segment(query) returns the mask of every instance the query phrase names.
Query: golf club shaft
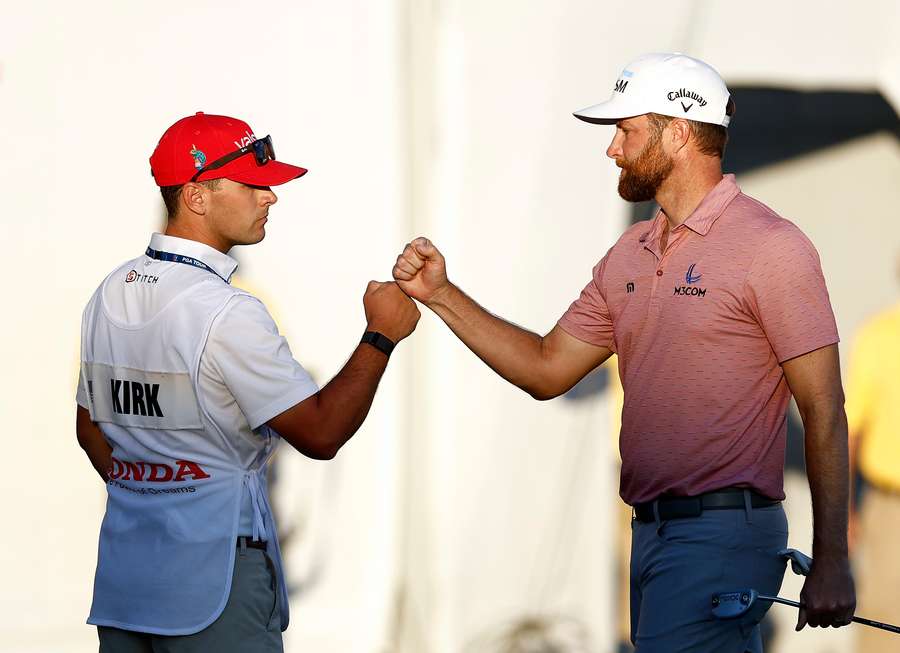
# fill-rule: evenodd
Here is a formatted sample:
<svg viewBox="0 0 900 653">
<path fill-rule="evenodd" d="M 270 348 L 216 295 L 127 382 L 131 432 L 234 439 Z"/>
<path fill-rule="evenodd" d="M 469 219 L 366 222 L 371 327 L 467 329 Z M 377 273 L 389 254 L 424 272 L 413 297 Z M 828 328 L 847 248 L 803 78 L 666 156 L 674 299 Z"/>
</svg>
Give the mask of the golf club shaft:
<svg viewBox="0 0 900 653">
<path fill-rule="evenodd" d="M 769 601 L 786 605 L 797 608 L 801 607 L 799 603 L 794 601 L 775 596 L 775 597 L 763 595 L 758 595 L 756 600 L 762 600 Z"/>
<path fill-rule="evenodd" d="M 854 616 L 851 621 L 895 633 L 900 634 L 900 627 L 890 624 L 880 622 L 861 617 Z M 798 602 L 793 601 L 779 597 L 775 597 L 762 595 L 758 595 L 757 600 L 764 600 L 779 603 L 797 608 L 801 607 Z"/>
</svg>

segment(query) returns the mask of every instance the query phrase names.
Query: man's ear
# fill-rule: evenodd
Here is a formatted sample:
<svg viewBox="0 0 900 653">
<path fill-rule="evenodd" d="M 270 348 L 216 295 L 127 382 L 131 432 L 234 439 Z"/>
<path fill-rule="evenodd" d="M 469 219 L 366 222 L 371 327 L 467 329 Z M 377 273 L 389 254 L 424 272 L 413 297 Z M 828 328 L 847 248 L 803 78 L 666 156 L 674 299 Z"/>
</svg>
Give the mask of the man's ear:
<svg viewBox="0 0 900 653">
<path fill-rule="evenodd" d="M 692 132 L 691 126 L 687 120 L 676 118 L 670 122 L 668 126 L 670 143 L 673 152 L 677 153 L 685 147 L 690 139 Z"/>
<path fill-rule="evenodd" d="M 189 182 L 183 186 L 180 197 L 180 202 L 186 211 L 199 215 L 205 215 L 209 208 L 209 189 L 200 184 Z"/>
</svg>

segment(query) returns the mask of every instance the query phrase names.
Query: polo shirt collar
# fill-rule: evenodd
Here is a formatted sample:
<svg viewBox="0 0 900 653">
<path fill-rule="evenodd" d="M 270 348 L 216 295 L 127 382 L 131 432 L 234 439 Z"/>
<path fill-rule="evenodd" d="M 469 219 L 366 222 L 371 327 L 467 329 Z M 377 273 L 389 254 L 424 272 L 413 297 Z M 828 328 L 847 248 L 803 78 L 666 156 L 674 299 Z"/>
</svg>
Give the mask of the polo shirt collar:
<svg viewBox="0 0 900 653">
<path fill-rule="evenodd" d="M 736 183 L 734 174 L 726 174 L 713 188 L 683 223 L 686 227 L 699 234 L 705 236 L 730 203 L 741 191 Z"/>
<path fill-rule="evenodd" d="M 154 250 L 178 254 L 194 258 L 204 263 L 223 279 L 230 282 L 230 278 L 238 266 L 238 262 L 233 258 L 203 243 L 196 241 L 167 235 L 153 232 L 149 247 Z"/>
<path fill-rule="evenodd" d="M 713 188 L 684 222 L 683 226 L 701 235 L 705 236 L 730 203 L 741 191 L 735 180 L 735 174 L 726 174 Z M 652 250 L 659 258 L 663 255 L 659 250 L 659 240 L 666 226 L 666 217 L 660 208 L 652 221 L 650 229 L 639 237 L 640 247 Z"/>
</svg>

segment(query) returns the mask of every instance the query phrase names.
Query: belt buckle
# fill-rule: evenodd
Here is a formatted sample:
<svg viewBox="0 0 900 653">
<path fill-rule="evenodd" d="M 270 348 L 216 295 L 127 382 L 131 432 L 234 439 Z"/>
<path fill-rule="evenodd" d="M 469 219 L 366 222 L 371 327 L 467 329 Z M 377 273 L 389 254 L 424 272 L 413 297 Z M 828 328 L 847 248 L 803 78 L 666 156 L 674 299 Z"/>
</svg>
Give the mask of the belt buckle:
<svg viewBox="0 0 900 653">
<path fill-rule="evenodd" d="M 672 497 L 659 502 L 659 509 L 660 519 L 670 519 L 699 517 L 703 511 L 702 503 L 700 497 Z"/>
</svg>

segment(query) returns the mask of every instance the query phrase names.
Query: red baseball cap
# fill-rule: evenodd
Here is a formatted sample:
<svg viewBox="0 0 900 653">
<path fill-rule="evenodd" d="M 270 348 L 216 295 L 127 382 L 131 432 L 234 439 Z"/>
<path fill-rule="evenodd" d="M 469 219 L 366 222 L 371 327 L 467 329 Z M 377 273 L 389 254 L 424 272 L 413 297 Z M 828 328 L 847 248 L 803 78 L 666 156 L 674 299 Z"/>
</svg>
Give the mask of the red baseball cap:
<svg viewBox="0 0 900 653">
<path fill-rule="evenodd" d="M 158 186 L 177 186 L 191 181 L 199 171 L 225 156 L 235 154 L 258 140 L 247 123 L 231 117 L 199 113 L 180 119 L 165 131 L 150 158 L 151 172 Z M 269 141 L 267 152 L 271 152 L 271 157 L 264 164 L 259 164 L 252 148 L 247 149 L 245 155 L 237 156 L 220 167 L 203 171 L 195 181 L 204 181 L 221 178 L 256 186 L 273 186 L 283 184 L 306 173 L 307 169 L 274 160 L 274 152 Z"/>
</svg>

